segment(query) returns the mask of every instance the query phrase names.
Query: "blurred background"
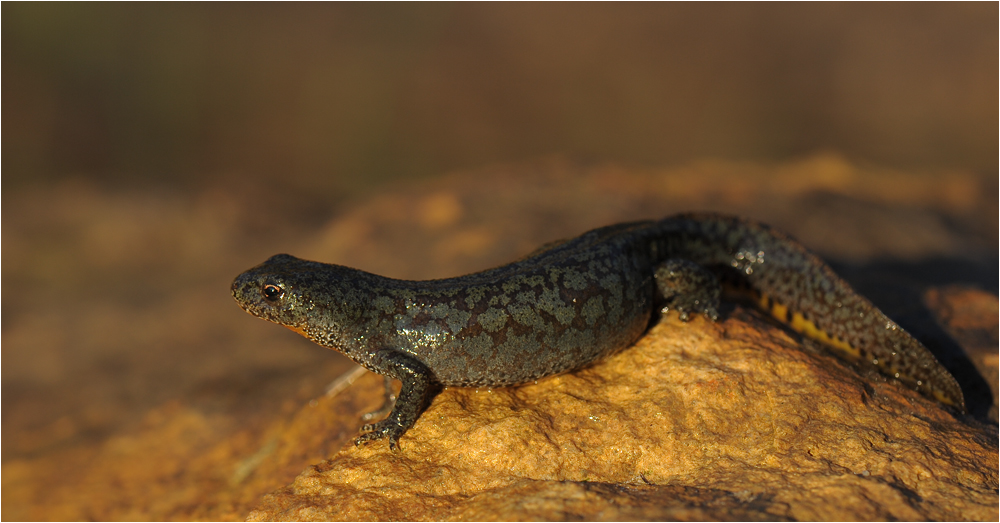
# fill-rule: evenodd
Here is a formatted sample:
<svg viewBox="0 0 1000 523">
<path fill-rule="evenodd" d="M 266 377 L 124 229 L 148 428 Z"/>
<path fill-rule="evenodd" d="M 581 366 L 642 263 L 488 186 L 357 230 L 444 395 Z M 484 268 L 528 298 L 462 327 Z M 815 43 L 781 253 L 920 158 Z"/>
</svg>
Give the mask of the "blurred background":
<svg viewBox="0 0 1000 523">
<path fill-rule="evenodd" d="M 402 277 L 442 277 L 505 262 L 550 240 L 616 221 L 694 209 L 718 209 L 772 221 L 837 263 L 862 265 L 853 283 L 879 280 L 903 263 L 937 283 L 964 283 L 996 295 L 998 128 L 998 7 L 996 3 L 621 4 L 7 3 L 2 4 L 2 277 L 3 519 L 92 519 L 242 518 L 262 494 L 285 483 L 307 464 L 337 450 L 332 442 L 249 488 L 275 422 L 293 413 L 351 365 L 289 333 L 249 318 L 232 303 L 228 288 L 232 276 L 278 252 L 289 252 Z"/>
<path fill-rule="evenodd" d="M 997 159 L 997 83 L 995 6 L 977 4 L 816 4 L 485 5 L 469 4 L 54 4 L 13 4 L 3 8 L 4 189 L 71 176 L 132 184 L 198 185 L 223 176 L 232 184 L 251 179 L 279 185 L 340 190 L 555 152 L 632 164 L 659 165 L 705 156 L 744 159 L 782 158 L 832 148 L 852 158 L 905 167 L 946 166 L 995 171 Z"/>
</svg>

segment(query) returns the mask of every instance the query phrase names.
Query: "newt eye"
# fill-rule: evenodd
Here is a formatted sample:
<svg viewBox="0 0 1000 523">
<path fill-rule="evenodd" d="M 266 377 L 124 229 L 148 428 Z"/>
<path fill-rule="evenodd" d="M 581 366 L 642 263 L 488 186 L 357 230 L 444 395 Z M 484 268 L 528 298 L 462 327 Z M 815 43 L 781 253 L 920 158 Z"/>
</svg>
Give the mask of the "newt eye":
<svg viewBox="0 0 1000 523">
<path fill-rule="evenodd" d="M 266 301 L 270 302 L 274 302 L 280 299 L 284 292 L 282 288 L 276 285 L 272 284 L 265 284 L 261 290 L 263 296 Z"/>
</svg>

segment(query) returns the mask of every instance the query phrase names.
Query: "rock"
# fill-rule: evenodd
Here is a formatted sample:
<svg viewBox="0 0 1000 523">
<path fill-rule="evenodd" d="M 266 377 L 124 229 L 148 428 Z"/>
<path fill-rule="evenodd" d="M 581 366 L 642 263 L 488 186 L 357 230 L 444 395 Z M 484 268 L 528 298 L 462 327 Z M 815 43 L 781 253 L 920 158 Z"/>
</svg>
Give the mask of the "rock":
<svg viewBox="0 0 1000 523">
<path fill-rule="evenodd" d="M 833 357 L 808 349 L 792 334 L 738 307 L 716 324 L 699 317 L 685 324 L 668 315 L 633 347 L 588 368 L 521 387 L 490 390 L 450 388 L 441 392 L 400 442 L 401 450 L 393 454 L 384 441 L 361 447 L 349 445 L 332 458 L 304 470 L 291 485 L 267 495 L 248 520 L 542 520 L 609 519 L 869 520 L 874 519 L 994 520 L 998 518 L 997 430 L 957 416 L 896 383 L 865 377 Z"/>
<path fill-rule="evenodd" d="M 1000 339 L 998 320 L 1000 316 L 1000 303 L 995 296 L 975 288 L 959 285 L 930 288 L 924 295 L 924 302 L 950 337 L 959 344 L 965 357 L 952 362 L 957 368 L 952 371 L 960 381 L 968 383 L 966 397 L 974 399 L 973 395 L 980 396 L 980 403 L 988 409 L 984 417 L 995 424 L 998 420 L 998 404 L 1000 400 L 998 381 L 998 346 Z M 957 366 L 967 359 L 973 366 Z M 967 399 L 967 404 L 974 413 L 973 403 Z"/>
</svg>

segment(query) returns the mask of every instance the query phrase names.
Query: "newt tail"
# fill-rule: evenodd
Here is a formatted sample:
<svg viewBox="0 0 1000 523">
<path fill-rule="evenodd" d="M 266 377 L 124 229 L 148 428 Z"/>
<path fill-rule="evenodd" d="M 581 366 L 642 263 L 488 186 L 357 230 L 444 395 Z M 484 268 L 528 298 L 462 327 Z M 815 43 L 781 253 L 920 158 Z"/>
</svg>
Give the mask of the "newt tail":
<svg viewBox="0 0 1000 523">
<path fill-rule="evenodd" d="M 690 249 L 692 258 L 700 258 L 700 263 L 707 265 L 726 265 L 757 292 L 759 306 L 773 317 L 797 332 L 824 345 L 846 360 L 874 365 L 880 373 L 899 381 L 931 398 L 965 412 L 964 398 L 960 387 L 952 376 L 924 346 L 864 297 L 857 293 L 821 260 L 786 235 L 762 224 L 738 218 L 715 215 L 687 214 L 663 221 L 679 228 L 695 247 Z M 726 245 L 731 255 L 719 256 L 718 244 Z"/>
</svg>

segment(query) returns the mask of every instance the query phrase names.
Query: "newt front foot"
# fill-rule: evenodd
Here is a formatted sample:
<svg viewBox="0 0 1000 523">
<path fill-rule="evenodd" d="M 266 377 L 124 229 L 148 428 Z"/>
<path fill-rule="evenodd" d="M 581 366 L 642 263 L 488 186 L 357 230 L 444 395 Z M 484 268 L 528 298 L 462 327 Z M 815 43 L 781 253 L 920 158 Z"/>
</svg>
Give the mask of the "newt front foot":
<svg viewBox="0 0 1000 523">
<path fill-rule="evenodd" d="M 405 428 L 390 418 L 371 424 L 367 424 L 363 426 L 361 430 L 365 433 L 356 438 L 354 443 L 357 446 L 373 441 L 379 440 L 388 436 L 389 440 L 389 447 L 391 451 L 397 451 L 399 448 L 398 443 L 399 439 L 405 431 Z"/>
</svg>

